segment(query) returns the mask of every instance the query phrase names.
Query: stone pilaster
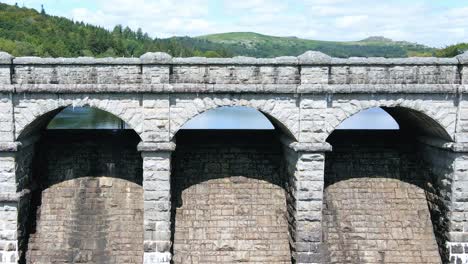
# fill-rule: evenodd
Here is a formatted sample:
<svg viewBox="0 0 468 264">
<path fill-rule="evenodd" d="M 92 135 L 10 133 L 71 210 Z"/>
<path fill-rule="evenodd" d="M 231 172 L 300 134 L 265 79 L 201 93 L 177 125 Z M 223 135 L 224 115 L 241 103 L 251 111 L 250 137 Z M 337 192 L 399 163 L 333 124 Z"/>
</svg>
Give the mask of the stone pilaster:
<svg viewBox="0 0 468 264">
<path fill-rule="evenodd" d="M 282 140 L 285 144 L 286 166 L 289 179 L 288 189 L 290 221 L 294 225 L 290 227 L 291 239 L 291 246 L 293 249 L 293 258 L 297 264 L 323 263 L 322 248 L 322 211 L 324 180 L 325 152 L 330 151 L 332 147 L 327 143 L 289 143 Z"/>
<path fill-rule="evenodd" d="M 17 223 L 18 219 L 18 196 L 16 192 L 15 167 L 15 153 L 17 146 L 15 143 L 0 143 L 0 264 L 6 264 L 17 263 L 18 255 Z"/>
<path fill-rule="evenodd" d="M 427 188 L 426 193 L 428 198 L 432 216 L 432 222 L 443 262 L 458 263 L 468 263 L 468 220 L 466 217 L 466 212 L 468 208 L 468 173 L 468 144 L 449 142 L 427 138 L 417 138 L 420 142 L 420 152 L 423 160 L 428 168 L 426 172 L 432 180 L 433 190 Z"/>
<path fill-rule="evenodd" d="M 171 166 L 171 155 L 175 148 L 175 144 L 171 143 L 140 143 L 139 149 L 142 153 L 143 161 L 143 178 L 144 200 L 144 264 L 169 264 L 172 258 L 171 251 L 172 242 L 171 233 L 171 188 L 170 184 Z"/>
<path fill-rule="evenodd" d="M 463 152 L 453 153 L 454 159 L 451 167 L 453 171 L 453 179 L 451 189 L 451 200 L 448 215 L 448 238 L 446 244 L 449 257 L 450 263 L 468 263 L 468 220 L 466 216 L 468 209 L 468 173 L 467 175 L 468 167 L 468 145 Z"/>
</svg>

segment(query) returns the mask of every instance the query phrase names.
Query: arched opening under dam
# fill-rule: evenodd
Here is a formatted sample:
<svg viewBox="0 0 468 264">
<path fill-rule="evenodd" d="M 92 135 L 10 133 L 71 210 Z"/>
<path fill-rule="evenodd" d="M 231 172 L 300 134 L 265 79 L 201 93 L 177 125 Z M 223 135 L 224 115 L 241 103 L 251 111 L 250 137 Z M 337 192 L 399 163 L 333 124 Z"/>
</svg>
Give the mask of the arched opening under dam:
<svg viewBox="0 0 468 264">
<path fill-rule="evenodd" d="M 220 107 L 203 113 L 191 119 L 175 136 L 176 148 L 172 158 L 172 183 L 173 263 L 232 263 L 236 262 L 255 263 L 291 263 L 290 232 L 293 228 L 291 218 L 291 194 L 288 190 L 288 179 L 285 174 L 283 150 L 279 138 L 289 136 L 273 117 L 268 116 L 253 108 L 243 107 Z"/>
<path fill-rule="evenodd" d="M 323 214 L 323 229 L 324 253 L 326 263 L 448 263 L 448 254 L 445 243 L 448 232 L 447 213 L 448 209 L 447 182 L 451 172 L 450 166 L 452 157 L 450 151 L 439 146 L 452 140 L 442 126 L 424 113 L 403 107 L 382 107 L 387 114 L 378 116 L 388 121 L 374 120 L 363 127 L 358 125 L 359 115 L 370 115 L 383 110 L 373 109 L 365 110 L 351 117 L 329 135 L 327 140 L 334 150 L 326 154 Z"/>
<path fill-rule="evenodd" d="M 118 117 L 97 108 L 69 106 L 57 109 L 41 116 L 26 127 L 17 140 L 23 144 L 17 156 L 17 176 L 21 191 L 18 232 L 20 263 L 141 263 L 143 259 L 143 211 L 142 158 L 136 147 L 141 139 L 137 133 Z"/>
</svg>

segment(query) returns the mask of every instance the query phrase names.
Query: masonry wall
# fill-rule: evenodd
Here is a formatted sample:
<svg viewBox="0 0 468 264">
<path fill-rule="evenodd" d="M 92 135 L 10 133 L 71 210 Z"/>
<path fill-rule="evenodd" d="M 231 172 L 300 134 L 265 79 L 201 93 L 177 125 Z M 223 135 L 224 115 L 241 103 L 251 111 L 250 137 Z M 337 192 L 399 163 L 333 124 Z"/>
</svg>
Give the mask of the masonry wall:
<svg viewBox="0 0 468 264">
<path fill-rule="evenodd" d="M 136 148 L 139 139 L 137 135 L 130 131 L 57 131 L 47 130 L 37 145 L 38 151 L 34 162 L 39 164 L 33 173 L 35 182 L 39 187 L 32 195 L 28 227 L 28 240 L 26 257 L 22 261 L 29 263 L 141 263 L 143 259 L 143 199 L 142 178 L 142 159 Z"/>
<path fill-rule="evenodd" d="M 193 58 L 172 58 L 160 59 L 149 63 L 145 58 L 137 59 L 95 59 L 89 58 L 69 59 L 18 58 L 13 60 L 14 70 L 12 75 L 7 67 L 3 72 L 6 81 L 11 81 L 15 84 L 31 85 L 48 84 L 106 84 L 113 83 L 130 85 L 135 84 L 159 84 L 163 83 L 184 84 L 194 84 L 197 89 L 202 89 L 195 84 L 207 84 L 202 91 L 221 92 L 216 89 L 228 89 L 231 84 L 241 84 L 247 92 L 293 92 L 299 84 L 313 85 L 322 84 L 338 85 L 343 84 L 459 84 L 461 77 L 458 67 L 459 61 L 455 58 L 418 58 L 404 59 L 360 58 L 342 59 L 334 58 L 312 52 L 298 57 L 283 57 L 270 59 L 240 58 L 219 59 Z M 187 86 L 178 85 L 164 89 L 174 89 L 180 92 L 191 88 Z M 224 88 L 216 84 L 224 84 Z"/>
<path fill-rule="evenodd" d="M 236 262 L 259 263 L 291 263 L 288 227 L 288 219 L 286 203 L 285 180 L 282 174 L 282 158 L 281 147 L 270 130 L 266 132 L 244 131 L 232 132 L 216 131 L 212 132 L 192 131 L 181 131 L 177 138 L 177 147 L 173 159 L 173 176 L 174 244 L 174 263 L 232 263 Z"/>
<path fill-rule="evenodd" d="M 428 164 L 420 171 L 435 181 L 434 189 L 427 189 L 434 199 L 429 199 L 437 237 L 447 237 L 450 257 L 457 261 L 468 262 L 466 216 L 468 195 L 466 182 L 468 139 L 468 107 L 466 98 L 468 69 L 468 53 L 452 58 L 359 58 L 339 59 L 311 51 L 297 57 L 261 58 L 175 58 L 163 53 L 148 53 L 139 58 L 15 58 L 0 51 L 0 149 L 2 153 L 0 160 L 0 244 L 1 264 L 15 261 L 17 248 L 22 249 L 24 244 L 24 211 L 28 212 L 34 185 L 24 184 L 33 177 L 28 170 L 31 159 L 29 147 L 18 143 L 34 132 L 60 108 L 70 106 L 91 106 L 107 111 L 122 119 L 140 135 L 143 144 L 145 219 L 145 239 L 144 246 L 146 263 L 169 263 L 171 258 L 170 247 L 171 154 L 173 137 L 186 122 L 195 116 L 208 110 L 223 106 L 247 106 L 261 111 L 302 146 L 298 149 L 290 148 L 291 153 L 286 153 L 288 179 L 285 184 L 289 221 L 290 245 L 296 263 L 321 263 L 321 237 L 324 151 L 323 144 L 330 133 L 346 118 L 370 107 L 398 107 L 409 118 L 406 123 L 424 125 L 425 136 L 440 136 L 440 130 L 445 132 L 443 139 L 455 142 L 436 146 L 458 152 L 451 165 L 444 162 L 452 157 L 435 151 L 420 159 Z M 57 176 L 55 180 L 59 183 L 81 176 L 80 171 L 90 172 L 88 165 L 80 163 L 86 156 L 81 154 L 79 169 L 69 170 L 67 176 Z M 117 167 L 107 157 L 105 163 L 93 172 L 111 173 Z M 62 166 L 70 166 L 74 162 L 66 161 Z M 21 239 L 16 249 L 17 238 Z M 18 235 L 14 226 L 18 226 Z"/>
<path fill-rule="evenodd" d="M 468 230 L 468 221 L 466 215 L 468 204 L 467 196 L 468 190 L 468 176 L 466 172 L 468 171 L 468 160 L 465 155 L 458 153 L 450 153 L 433 157 L 438 160 L 445 159 L 451 161 L 441 168 L 445 170 L 434 171 L 432 175 L 440 177 L 439 184 L 441 191 L 442 202 L 444 202 L 444 206 L 447 210 L 445 218 L 444 234 L 448 239 L 446 246 L 446 253 L 449 257 L 450 263 L 468 263 L 468 237 L 465 235 Z"/>
<path fill-rule="evenodd" d="M 2 219 L 0 220 L 0 224 L 3 228 L 0 235 L 1 236 L 0 245 L 0 263 L 16 263 L 17 257 L 17 236 L 16 232 L 17 214 L 17 206 L 16 202 L 0 202 L 0 214 L 2 215 Z"/>
<path fill-rule="evenodd" d="M 432 184 L 426 177 L 425 168 L 421 167 L 416 149 L 415 142 L 407 139 L 397 131 L 393 132 L 383 131 L 337 131 L 328 139 L 334 149 L 326 156 L 323 222 L 324 241 L 327 248 L 328 263 L 442 263 L 435 235 L 426 193 L 427 187 Z"/>
</svg>

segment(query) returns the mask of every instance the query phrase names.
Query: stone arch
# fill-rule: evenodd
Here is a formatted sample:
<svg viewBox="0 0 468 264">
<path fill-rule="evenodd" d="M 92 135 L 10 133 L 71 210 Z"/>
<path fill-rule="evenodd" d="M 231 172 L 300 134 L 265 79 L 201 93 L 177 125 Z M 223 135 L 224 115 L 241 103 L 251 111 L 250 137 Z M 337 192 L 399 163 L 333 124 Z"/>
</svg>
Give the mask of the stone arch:
<svg viewBox="0 0 468 264">
<path fill-rule="evenodd" d="M 52 99 L 43 95 L 29 95 L 22 98 L 15 98 L 14 110 L 15 118 L 15 139 L 22 144 L 15 154 L 17 187 L 19 192 L 26 193 L 19 200 L 18 235 L 19 263 L 25 263 L 46 257 L 46 262 L 52 262 L 52 257 L 41 255 L 45 252 L 54 251 L 55 256 L 71 255 L 71 249 L 63 247 L 51 249 L 46 247 L 51 240 L 64 239 L 60 245 L 67 245 L 68 241 L 75 239 L 74 249 L 81 249 L 88 239 L 93 239 L 91 244 L 97 241 L 107 241 L 92 249 L 93 261 L 100 257 L 98 251 L 106 252 L 101 255 L 104 261 L 113 257 L 108 248 L 113 246 L 123 248 L 124 243 L 130 244 L 131 252 L 126 261 L 139 262 L 143 254 L 140 247 L 143 242 L 143 216 L 142 159 L 136 145 L 141 141 L 141 114 L 138 110 L 139 102 L 118 97 L 110 98 L 103 96 L 75 98 L 66 96 Z M 126 122 L 131 130 L 112 131 L 106 130 L 44 130 L 49 122 L 61 111 L 68 106 L 85 107 L 99 109 Z M 74 222 L 73 228 L 89 228 L 86 232 L 93 235 L 73 236 L 70 229 L 62 228 L 46 237 L 41 235 L 54 224 L 47 221 L 47 217 L 61 215 L 63 221 L 55 224 L 65 226 L 64 221 Z M 102 208 L 92 215 L 96 222 L 109 224 L 92 226 L 86 225 L 86 219 L 80 218 L 79 212 L 94 210 L 92 206 Z M 130 242 L 119 240 L 115 232 L 121 225 L 129 225 Z M 115 204 L 118 217 L 111 221 L 114 213 L 103 208 L 108 208 L 109 204 Z M 84 195 L 93 202 L 85 203 L 81 200 Z M 35 247 L 41 247 L 41 250 L 30 250 Z M 61 212 L 61 208 L 66 208 L 65 213 Z M 81 261 L 91 261 L 90 257 Z M 116 262 L 125 262 L 123 259 Z"/>
<path fill-rule="evenodd" d="M 377 250 L 372 253 L 374 258 L 386 260 L 399 257 L 400 252 L 416 249 L 417 260 L 403 259 L 411 263 L 433 263 L 446 262 L 447 256 L 445 241 L 447 229 L 447 203 L 444 183 L 451 174 L 452 155 L 449 150 L 438 148 L 434 142 L 453 142 L 457 114 L 453 102 L 442 103 L 436 99 L 434 101 L 408 98 L 402 99 L 387 98 L 382 100 L 362 100 L 357 96 L 350 100 L 336 100 L 331 111 L 335 117 L 328 120 L 326 140 L 332 145 L 333 151 L 326 154 L 325 168 L 323 224 L 323 236 L 329 258 L 352 257 L 352 262 L 365 262 L 368 256 L 345 245 L 363 242 L 347 237 L 348 233 L 359 229 L 358 215 L 369 215 L 364 221 L 366 226 L 377 226 L 383 223 L 382 219 L 389 219 L 388 215 L 397 216 L 396 220 L 384 224 L 388 229 L 376 232 L 370 240 L 386 236 L 397 241 L 399 248 L 390 250 L 384 246 L 379 245 Z M 335 130 L 344 120 L 362 111 L 380 106 L 399 123 L 400 130 Z M 419 240 L 412 236 L 406 236 L 395 232 L 400 228 L 404 227 L 411 231 L 412 226 L 405 224 L 399 227 L 393 225 L 397 220 L 406 223 L 417 223 Z M 385 234 L 389 229 L 393 232 L 391 236 Z M 404 245 L 413 239 L 417 242 Z M 345 196 L 350 192 L 353 196 Z"/>
<path fill-rule="evenodd" d="M 299 109 L 296 104 L 296 100 L 289 98 L 267 98 L 265 97 L 246 99 L 242 97 L 229 97 L 225 98 L 211 97 L 207 96 L 202 98 L 198 97 L 192 98 L 187 98 L 171 103 L 170 116 L 171 127 L 170 132 L 170 138 L 173 139 L 177 132 L 190 120 L 196 116 L 220 107 L 239 106 L 249 107 L 255 109 L 261 113 L 280 131 L 285 135 L 295 140 L 298 140 L 299 126 Z"/>
<path fill-rule="evenodd" d="M 405 130 L 416 129 L 421 135 L 435 137 L 447 141 L 453 141 L 455 131 L 456 117 L 456 113 L 450 113 L 451 109 L 445 109 L 442 107 L 421 101 L 393 100 L 382 100 L 384 101 L 375 100 L 367 101 L 351 100 L 332 109 L 334 118 L 329 118 L 326 130 L 326 138 L 328 138 L 335 129 L 344 121 L 350 117 L 370 108 L 380 107 L 392 116 L 399 125 L 401 129 Z"/>
<path fill-rule="evenodd" d="M 54 100 L 34 98 L 21 99 L 17 101 L 14 107 L 15 121 L 15 140 L 24 138 L 33 133 L 38 129 L 42 128 L 58 113 L 65 108 L 70 106 L 83 107 L 89 107 L 102 110 L 119 118 L 129 125 L 141 138 L 142 136 L 142 113 L 138 109 L 138 102 L 136 104 L 130 100 L 121 100 L 117 99 L 83 97 L 74 99 L 60 98 Z"/>
</svg>

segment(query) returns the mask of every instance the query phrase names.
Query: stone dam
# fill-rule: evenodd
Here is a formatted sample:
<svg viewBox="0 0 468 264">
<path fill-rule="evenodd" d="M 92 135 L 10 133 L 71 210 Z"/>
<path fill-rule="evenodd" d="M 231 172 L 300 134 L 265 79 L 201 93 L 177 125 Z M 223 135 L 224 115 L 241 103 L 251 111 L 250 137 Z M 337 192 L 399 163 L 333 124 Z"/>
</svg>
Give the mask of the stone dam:
<svg viewBox="0 0 468 264">
<path fill-rule="evenodd" d="M 259 58 L 174 58 L 164 53 L 148 53 L 139 58 L 60 58 L 14 57 L 0 51 L 0 264 L 85 263 L 203 264 L 218 263 L 294 263 L 298 264 L 345 263 L 468 263 L 468 52 L 453 58 L 333 58 L 321 53 L 311 51 L 297 57 Z M 189 120 L 210 110 L 230 106 L 242 106 L 258 110 L 272 123 L 274 130 L 193 130 L 181 129 Z M 68 106 L 100 109 L 122 120 L 129 128 L 118 130 L 47 130 L 47 124 L 60 112 Z M 400 130 L 335 130 L 344 120 L 364 110 L 380 106 L 398 122 Z"/>
</svg>

